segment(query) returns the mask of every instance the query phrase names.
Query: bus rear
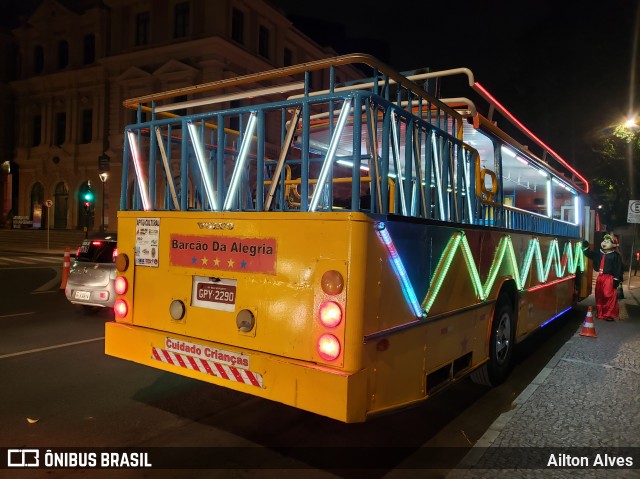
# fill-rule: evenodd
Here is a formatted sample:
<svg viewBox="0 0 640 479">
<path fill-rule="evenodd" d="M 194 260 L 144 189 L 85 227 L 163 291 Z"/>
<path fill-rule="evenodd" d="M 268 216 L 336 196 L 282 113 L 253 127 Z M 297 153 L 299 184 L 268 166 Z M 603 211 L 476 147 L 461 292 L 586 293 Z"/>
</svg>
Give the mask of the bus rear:
<svg viewBox="0 0 640 479">
<path fill-rule="evenodd" d="M 371 219 L 359 213 L 300 214 L 293 218 L 283 213 L 177 214 L 173 212 L 121 212 L 119 216 L 120 251 L 130 256 L 132 262 L 119 273 L 129 286 L 119 297 L 116 307 L 117 322 L 107 324 L 107 353 L 154 367 L 277 401 L 347 422 L 364 420 L 367 382 L 362 362 L 362 322 L 348 320 L 363 317 L 367 307 L 365 299 L 367 237 L 371 231 Z"/>
</svg>

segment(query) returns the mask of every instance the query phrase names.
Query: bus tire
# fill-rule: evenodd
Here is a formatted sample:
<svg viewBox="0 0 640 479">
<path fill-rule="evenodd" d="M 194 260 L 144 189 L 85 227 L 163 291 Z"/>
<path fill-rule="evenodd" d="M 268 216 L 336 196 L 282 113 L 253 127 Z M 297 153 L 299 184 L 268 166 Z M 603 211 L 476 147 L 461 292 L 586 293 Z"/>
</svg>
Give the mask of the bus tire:
<svg viewBox="0 0 640 479">
<path fill-rule="evenodd" d="M 493 318 L 491 328 L 489 355 L 489 360 L 479 368 L 472 372 L 470 376 L 472 381 L 478 384 L 490 386 L 496 386 L 503 382 L 509 374 L 512 366 L 512 361 L 513 351 L 515 344 L 515 324 L 513 308 L 507 295 L 501 294 L 498 299 Z"/>
</svg>

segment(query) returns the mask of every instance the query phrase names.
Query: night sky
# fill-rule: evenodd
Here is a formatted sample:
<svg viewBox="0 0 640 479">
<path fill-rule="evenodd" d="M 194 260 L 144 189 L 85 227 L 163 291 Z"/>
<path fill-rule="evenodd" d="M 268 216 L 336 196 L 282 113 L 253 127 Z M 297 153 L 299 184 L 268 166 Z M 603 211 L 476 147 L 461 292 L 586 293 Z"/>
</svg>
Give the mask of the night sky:
<svg viewBox="0 0 640 479">
<path fill-rule="evenodd" d="M 608 0 L 604 2 L 588 2 L 572 0 L 462 0 L 457 2 L 426 0 L 395 0 L 387 2 L 366 0 L 268 0 L 281 9 L 303 33 L 340 54 L 358 52 L 372 54 L 395 69 L 401 71 L 428 67 L 433 70 L 466 67 L 472 70 L 476 78 L 527 126 L 567 160 L 584 171 L 599 160 L 592 148 L 600 133 L 627 116 L 629 110 L 630 72 L 635 24 L 640 0 Z M 31 13 L 39 0 L 6 1 L 2 2 L 1 26 L 14 22 L 19 13 Z M 458 96 L 459 92 L 447 91 L 445 85 L 442 96 Z"/>
<path fill-rule="evenodd" d="M 592 145 L 607 127 L 626 118 L 629 108 L 630 67 L 638 0 L 610 0 L 606 2 L 589 2 L 569 0 L 546 0 L 472 1 L 394 0 L 387 3 L 355 0 L 325 0 L 318 2 L 295 0 L 270 0 L 283 10 L 299 29 L 323 45 L 330 46 L 340 54 L 356 52 L 370 53 L 399 71 L 428 67 L 433 70 L 466 67 L 474 71 L 475 77 L 528 127 L 557 152 L 580 169 L 588 169 L 599 158 L 592 150 Z M 442 96 L 460 96 L 452 92 L 444 91 Z"/>
</svg>

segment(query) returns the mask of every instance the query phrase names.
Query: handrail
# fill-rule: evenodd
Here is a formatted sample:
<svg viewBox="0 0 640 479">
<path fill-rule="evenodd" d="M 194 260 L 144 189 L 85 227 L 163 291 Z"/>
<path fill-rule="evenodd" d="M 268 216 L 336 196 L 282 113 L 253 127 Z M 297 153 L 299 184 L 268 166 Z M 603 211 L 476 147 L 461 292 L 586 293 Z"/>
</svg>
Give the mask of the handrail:
<svg viewBox="0 0 640 479">
<path fill-rule="evenodd" d="M 130 109 L 136 109 L 144 104 L 191 94 L 213 91 L 234 86 L 245 85 L 289 76 L 322 69 L 333 66 L 350 65 L 356 63 L 362 63 L 378 71 L 406 89 L 436 105 L 456 118 L 460 118 L 459 114 L 444 103 L 427 93 L 410 79 L 396 72 L 391 68 L 371 55 L 359 53 L 355 53 L 274 69 L 264 72 L 254 73 L 238 77 L 210 82 L 132 98 L 123 101 L 123 106 Z"/>
</svg>

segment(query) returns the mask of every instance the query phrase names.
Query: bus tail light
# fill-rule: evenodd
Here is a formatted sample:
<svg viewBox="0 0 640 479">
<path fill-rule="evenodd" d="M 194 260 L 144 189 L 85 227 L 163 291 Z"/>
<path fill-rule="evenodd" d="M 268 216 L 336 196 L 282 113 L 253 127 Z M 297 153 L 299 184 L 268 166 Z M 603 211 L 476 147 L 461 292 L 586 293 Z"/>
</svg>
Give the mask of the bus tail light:
<svg viewBox="0 0 640 479">
<path fill-rule="evenodd" d="M 317 345 L 317 349 L 319 354 L 324 360 L 331 361 L 335 360 L 340 354 L 341 347 L 338 339 L 334 336 L 330 334 L 323 334 L 319 339 Z"/>
<path fill-rule="evenodd" d="M 124 318 L 127 315 L 128 311 L 128 306 L 125 300 L 121 299 L 117 299 L 114 304 L 114 312 L 116 316 L 120 318 Z"/>
<path fill-rule="evenodd" d="M 342 319 L 342 312 L 340 306 L 336 303 L 332 301 L 326 301 L 320 306 L 319 313 L 319 317 L 320 321 L 325 327 L 329 328 L 333 328 L 339 325 Z"/>
<path fill-rule="evenodd" d="M 126 278 L 122 276 L 117 276 L 114 282 L 114 288 L 116 293 L 120 295 L 121 295 L 125 294 L 128 289 L 128 282 Z"/>
</svg>

